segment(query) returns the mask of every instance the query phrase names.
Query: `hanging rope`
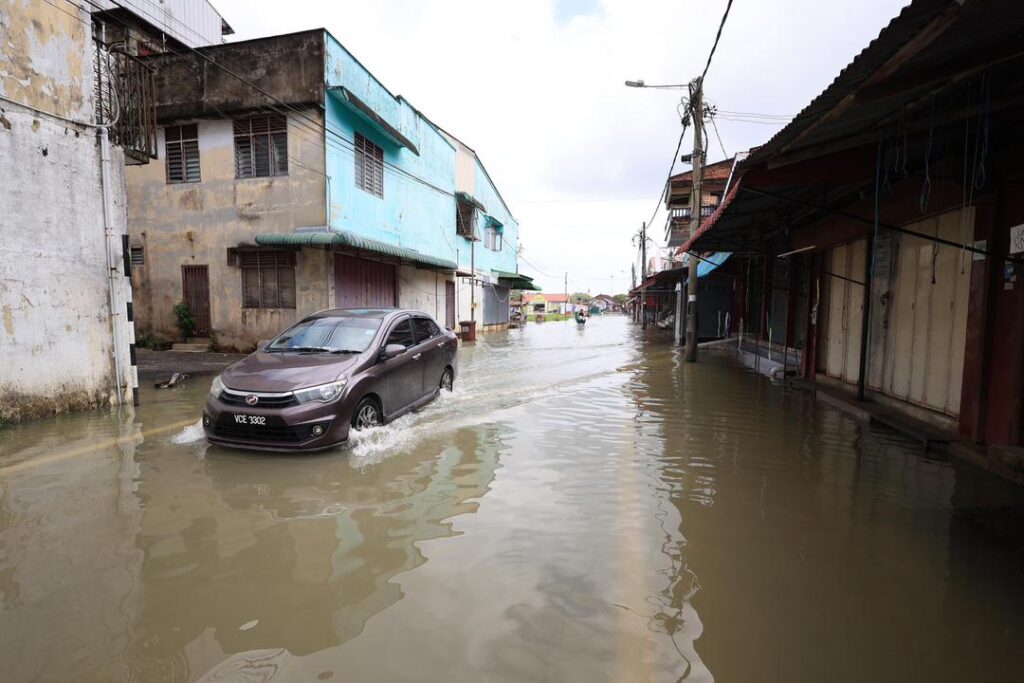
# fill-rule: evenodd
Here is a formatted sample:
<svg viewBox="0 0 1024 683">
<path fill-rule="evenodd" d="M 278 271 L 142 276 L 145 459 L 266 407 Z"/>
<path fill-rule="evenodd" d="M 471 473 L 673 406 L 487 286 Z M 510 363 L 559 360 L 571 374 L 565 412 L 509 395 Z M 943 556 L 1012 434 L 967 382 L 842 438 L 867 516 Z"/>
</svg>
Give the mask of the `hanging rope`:
<svg viewBox="0 0 1024 683">
<path fill-rule="evenodd" d="M 921 213 L 925 213 L 929 206 L 932 184 L 930 174 L 931 157 L 934 133 L 934 123 L 935 101 L 933 96 L 931 104 L 931 110 L 928 141 L 925 154 L 925 179 L 922 188 L 919 204 Z"/>
</svg>

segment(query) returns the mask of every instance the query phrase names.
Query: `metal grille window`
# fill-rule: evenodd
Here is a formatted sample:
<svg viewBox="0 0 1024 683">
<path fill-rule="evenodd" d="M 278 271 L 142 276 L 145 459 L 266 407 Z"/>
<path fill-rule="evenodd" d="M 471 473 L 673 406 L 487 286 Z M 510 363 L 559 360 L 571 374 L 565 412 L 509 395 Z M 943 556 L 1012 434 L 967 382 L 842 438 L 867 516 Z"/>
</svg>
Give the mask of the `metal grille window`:
<svg viewBox="0 0 1024 683">
<path fill-rule="evenodd" d="M 234 120 L 234 133 L 236 178 L 242 178 L 281 176 L 288 174 L 288 156 L 287 121 L 284 115 L 270 114 Z"/>
<path fill-rule="evenodd" d="M 140 245 L 132 245 L 130 248 L 130 260 L 131 266 L 141 266 L 145 264 L 144 247 Z"/>
<path fill-rule="evenodd" d="M 476 209 L 473 205 L 457 200 L 456 205 L 457 209 L 456 214 L 456 234 L 472 240 L 476 238 L 475 224 L 476 220 Z"/>
<path fill-rule="evenodd" d="M 357 132 L 355 138 L 355 183 L 358 188 L 383 199 L 383 173 L 384 165 L 382 148 L 371 142 Z"/>
<path fill-rule="evenodd" d="M 167 183 L 200 182 L 200 166 L 198 140 L 198 127 L 196 123 L 191 125 L 171 126 L 164 128 L 165 138 L 165 162 Z"/>
<path fill-rule="evenodd" d="M 281 308 L 292 309 L 296 308 L 295 297 L 295 280 L 294 253 L 281 250 L 252 249 L 240 252 L 238 257 L 242 272 L 242 288 L 243 308 Z"/>
</svg>

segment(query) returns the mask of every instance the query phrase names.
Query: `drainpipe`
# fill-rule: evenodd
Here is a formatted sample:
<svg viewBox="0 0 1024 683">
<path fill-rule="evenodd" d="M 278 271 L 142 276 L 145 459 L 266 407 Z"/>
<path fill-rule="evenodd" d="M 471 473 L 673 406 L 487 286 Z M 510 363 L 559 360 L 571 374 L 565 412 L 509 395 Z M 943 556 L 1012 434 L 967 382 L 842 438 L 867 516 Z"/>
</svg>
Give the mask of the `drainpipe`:
<svg viewBox="0 0 1024 683">
<path fill-rule="evenodd" d="M 470 320 L 475 322 L 475 284 L 476 286 L 475 277 L 476 279 L 475 270 L 475 239 L 471 238 L 470 240 L 471 250 L 471 313 Z"/>
<path fill-rule="evenodd" d="M 108 272 L 108 287 L 113 357 L 117 388 L 117 401 L 120 406 L 130 401 L 138 406 L 138 383 L 134 349 L 134 325 L 127 325 L 133 316 L 130 296 L 131 286 L 129 281 L 125 283 L 127 293 L 124 299 L 123 313 L 118 311 L 118 277 L 129 278 L 128 253 L 122 254 L 124 273 L 118 270 L 118 245 L 127 250 L 127 235 L 116 235 L 113 223 L 113 207 L 111 157 L 109 130 L 121 117 L 121 109 L 116 92 L 112 88 L 111 93 L 117 106 L 115 115 L 110 122 L 96 124 L 101 150 L 100 176 L 103 222 L 107 250 Z M 124 360 L 119 332 L 126 327 L 125 336 L 129 345 L 128 349 L 131 375 L 130 381 L 124 372 Z M 105 45 L 105 24 L 101 24 L 101 43 Z M 108 73 L 113 88 L 113 76 Z"/>
</svg>

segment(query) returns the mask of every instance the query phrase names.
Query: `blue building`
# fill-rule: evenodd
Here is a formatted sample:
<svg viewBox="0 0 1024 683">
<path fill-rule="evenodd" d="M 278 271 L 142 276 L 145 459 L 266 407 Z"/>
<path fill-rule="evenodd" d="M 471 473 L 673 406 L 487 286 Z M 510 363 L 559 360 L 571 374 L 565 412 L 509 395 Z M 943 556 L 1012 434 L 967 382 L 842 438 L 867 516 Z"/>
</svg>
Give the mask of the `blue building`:
<svg viewBox="0 0 1024 683">
<path fill-rule="evenodd" d="M 159 161 L 143 171 L 129 171 L 129 230 L 141 261 L 134 275 L 141 328 L 157 338 L 174 337 L 173 304 L 184 299 L 200 318 L 200 334 L 214 335 L 222 346 L 245 348 L 310 312 L 329 307 L 399 306 L 424 310 L 453 328 L 459 320 L 475 320 L 482 326 L 501 326 L 509 321 L 509 288 L 530 287 L 530 280 L 518 275 L 518 223 L 474 150 L 430 120 L 402 97 L 392 93 L 326 30 L 317 30 L 202 48 L 198 54 L 162 55 L 150 61 L 156 72 Z"/>
</svg>

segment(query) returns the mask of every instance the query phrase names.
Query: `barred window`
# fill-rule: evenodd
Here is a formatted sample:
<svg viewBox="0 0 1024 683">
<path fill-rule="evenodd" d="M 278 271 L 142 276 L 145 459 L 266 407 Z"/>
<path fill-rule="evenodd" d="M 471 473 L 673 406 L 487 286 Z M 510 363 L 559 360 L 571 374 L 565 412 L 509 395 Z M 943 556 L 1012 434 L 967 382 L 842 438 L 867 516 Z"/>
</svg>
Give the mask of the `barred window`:
<svg viewBox="0 0 1024 683">
<path fill-rule="evenodd" d="M 200 165 L 198 141 L 198 124 L 189 125 L 169 126 L 164 129 L 165 137 L 165 153 L 166 183 L 200 182 Z"/>
<path fill-rule="evenodd" d="M 130 248 L 130 262 L 131 266 L 141 266 L 145 264 L 144 246 L 140 245 L 132 245 Z"/>
<path fill-rule="evenodd" d="M 382 148 L 373 143 L 357 132 L 355 138 L 355 183 L 358 188 L 383 199 L 383 171 L 384 165 Z"/>
<path fill-rule="evenodd" d="M 296 308 L 295 297 L 295 268 L 294 253 L 289 251 L 268 249 L 252 249 L 239 252 L 239 262 L 242 272 L 242 290 L 243 308 L 279 308 L 292 309 Z"/>
<path fill-rule="evenodd" d="M 255 116 L 234 120 L 234 134 L 236 178 L 242 178 L 281 176 L 288 174 L 288 156 L 287 121 L 284 115 L 271 114 Z"/>
</svg>

